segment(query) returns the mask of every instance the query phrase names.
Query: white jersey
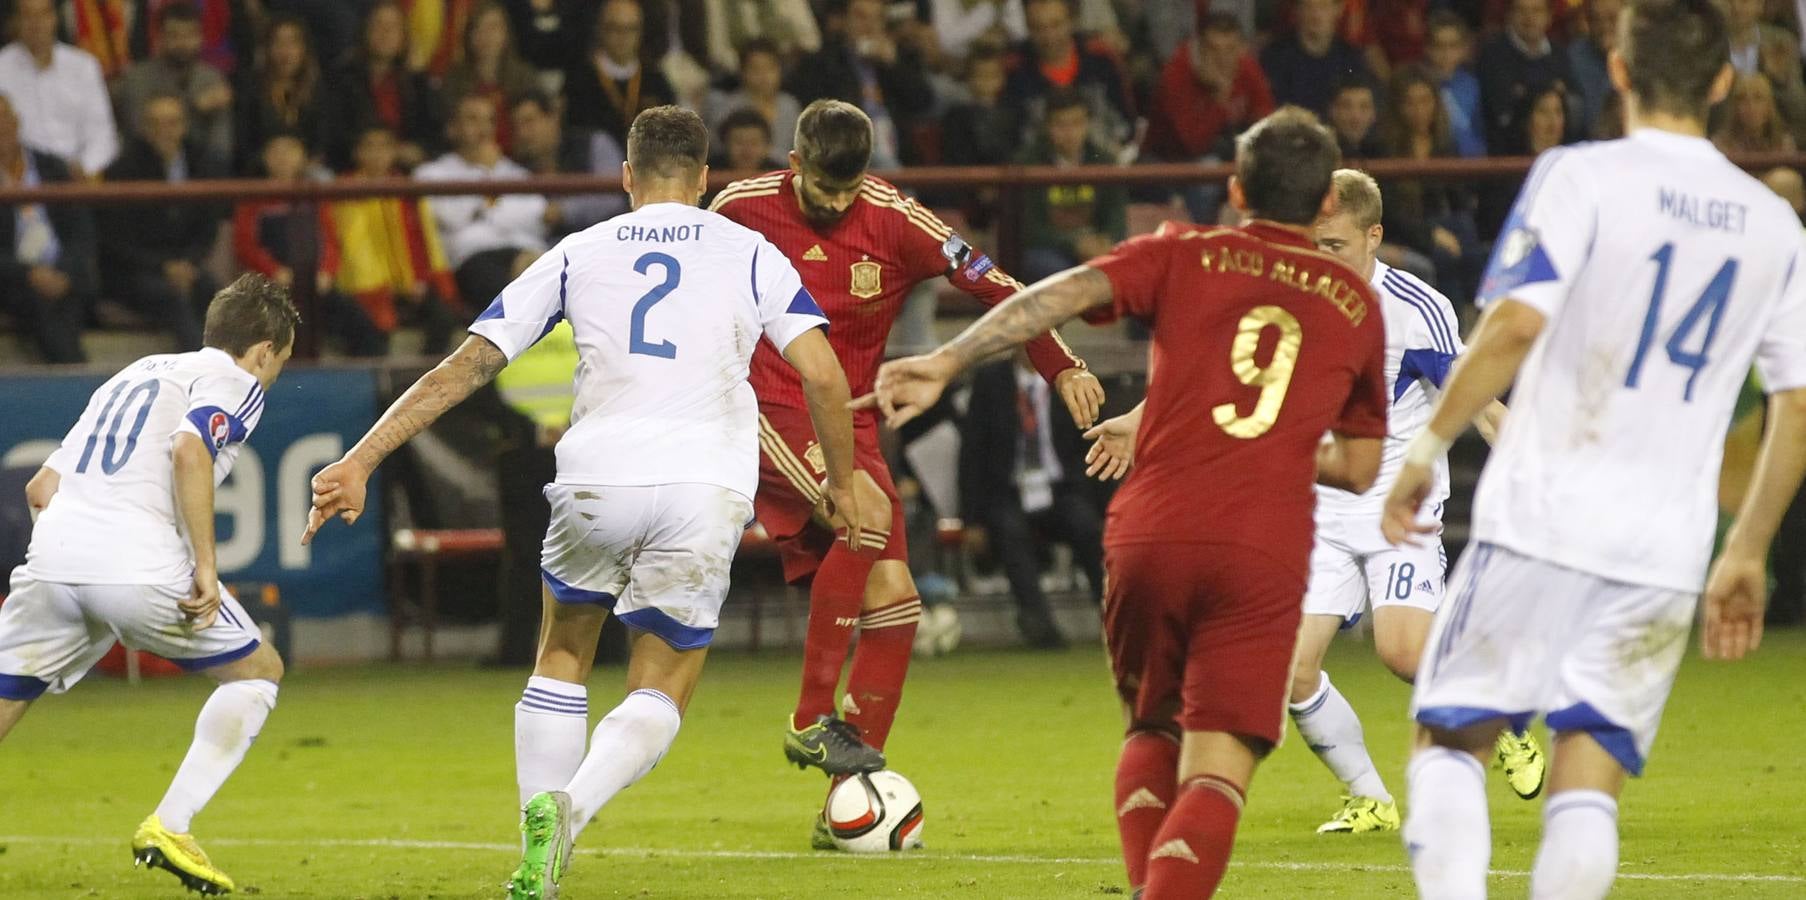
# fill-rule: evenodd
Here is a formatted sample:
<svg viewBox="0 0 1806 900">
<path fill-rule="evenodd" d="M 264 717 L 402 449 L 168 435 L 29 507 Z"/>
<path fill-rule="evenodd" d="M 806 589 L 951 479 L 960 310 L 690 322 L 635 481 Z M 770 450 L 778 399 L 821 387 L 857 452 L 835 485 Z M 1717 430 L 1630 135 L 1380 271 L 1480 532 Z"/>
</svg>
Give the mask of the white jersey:
<svg viewBox="0 0 1806 900">
<path fill-rule="evenodd" d="M 1317 514 L 1319 523 L 1328 517 L 1369 517 L 1377 521 L 1383 511 L 1385 499 L 1403 464 L 1407 446 L 1429 422 L 1436 395 L 1458 355 L 1464 350 L 1455 310 L 1447 298 L 1415 276 L 1377 261 L 1371 283 L 1381 299 L 1386 338 L 1385 374 L 1389 400 L 1388 433 L 1383 443 L 1381 469 L 1371 489 L 1360 494 L 1319 485 L 1317 489 Z M 1435 467 L 1431 491 L 1423 508 L 1434 511 L 1450 494 L 1447 460 L 1442 458 Z"/>
<path fill-rule="evenodd" d="M 514 359 L 563 318 L 570 320 L 578 349 L 572 426 L 556 447 L 558 484 L 636 487 L 680 483 L 714 484 L 752 498 L 758 481 L 757 405 L 748 377 L 751 357 L 763 334 L 781 351 L 795 338 L 828 322 L 788 259 L 762 236 L 717 214 L 678 203 L 654 203 L 567 236 L 508 286 L 470 328 Z"/>
<path fill-rule="evenodd" d="M 207 347 L 197 352 L 148 356 L 126 367 L 96 390 L 75 425 L 45 464 L 60 475 L 58 491 L 35 525 L 25 567 L 32 579 L 48 583 L 165 585 L 188 581 L 193 573 L 192 549 L 182 531 L 174 493 L 172 452 L 175 435 L 188 432 L 201 438 L 214 456 L 214 485 L 224 481 L 241 447 L 261 418 L 265 395 L 256 377 L 238 366 L 225 351 Z"/>
<path fill-rule="evenodd" d="M 1507 298 L 1540 310 L 1548 320 L 1516 378 L 1509 417 L 1476 492 L 1475 538 L 1534 557 L 1612 580 L 1692 593 L 1702 588 L 1717 517 L 1716 496 L 1723 441 L 1739 390 L 1754 360 L 1770 392 L 1806 387 L 1806 270 L 1800 222 L 1787 203 L 1727 160 L 1705 139 L 1640 129 L 1625 139 L 1547 151 L 1534 166 L 1501 235 L 1481 291 L 1481 303 Z"/>
</svg>

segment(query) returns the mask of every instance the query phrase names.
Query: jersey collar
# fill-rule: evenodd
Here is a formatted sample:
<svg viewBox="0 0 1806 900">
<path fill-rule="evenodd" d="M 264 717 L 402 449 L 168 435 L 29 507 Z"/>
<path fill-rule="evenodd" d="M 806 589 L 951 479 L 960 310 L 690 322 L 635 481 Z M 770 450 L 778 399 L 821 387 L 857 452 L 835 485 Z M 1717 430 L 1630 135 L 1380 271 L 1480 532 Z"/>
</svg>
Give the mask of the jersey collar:
<svg viewBox="0 0 1806 900">
<path fill-rule="evenodd" d="M 1675 151 L 1688 152 L 1698 155 L 1718 155 L 1716 148 L 1708 139 L 1650 127 L 1640 127 L 1631 132 L 1630 138 L 1638 142 L 1656 144 Z"/>
</svg>

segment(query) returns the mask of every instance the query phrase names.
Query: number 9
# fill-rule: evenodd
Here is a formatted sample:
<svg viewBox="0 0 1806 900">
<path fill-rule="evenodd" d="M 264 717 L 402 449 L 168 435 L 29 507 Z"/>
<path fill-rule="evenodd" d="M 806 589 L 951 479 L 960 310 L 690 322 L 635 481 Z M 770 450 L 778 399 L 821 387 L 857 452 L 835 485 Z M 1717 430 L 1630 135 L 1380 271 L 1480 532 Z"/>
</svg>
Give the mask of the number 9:
<svg viewBox="0 0 1806 900">
<path fill-rule="evenodd" d="M 1220 404 L 1212 410 L 1214 421 L 1230 436 L 1241 439 L 1252 439 L 1264 434 L 1274 425 L 1288 391 L 1302 340 L 1302 330 L 1299 322 L 1291 313 L 1281 307 L 1268 305 L 1253 308 L 1241 320 L 1231 350 L 1232 370 L 1242 384 L 1261 388 L 1254 410 L 1248 416 L 1239 416 L 1234 402 Z M 1263 367 L 1254 360 L 1264 330 L 1269 326 L 1278 327 L 1280 334 L 1269 363 Z"/>
</svg>

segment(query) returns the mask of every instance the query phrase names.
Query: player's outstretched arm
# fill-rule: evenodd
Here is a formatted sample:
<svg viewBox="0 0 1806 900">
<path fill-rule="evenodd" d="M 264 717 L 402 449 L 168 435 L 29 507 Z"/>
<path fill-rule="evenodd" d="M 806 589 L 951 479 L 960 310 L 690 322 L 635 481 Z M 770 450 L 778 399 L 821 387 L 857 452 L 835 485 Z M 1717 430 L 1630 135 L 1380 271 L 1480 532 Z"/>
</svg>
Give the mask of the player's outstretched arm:
<svg viewBox="0 0 1806 900">
<path fill-rule="evenodd" d="M 472 335 L 453 353 L 414 383 L 340 460 L 321 470 L 313 479 L 314 505 L 301 543 L 309 544 L 316 530 L 335 515 L 351 525 L 360 515 L 365 505 L 365 488 L 369 475 L 388 456 L 496 376 L 508 364 L 508 357 L 493 343 L 484 337 Z"/>
<path fill-rule="evenodd" d="M 857 401 L 862 407 L 879 406 L 890 424 L 894 429 L 933 407 L 949 380 L 978 361 L 1021 344 L 1093 308 L 1111 303 L 1113 290 L 1109 277 L 1095 269 L 1082 265 L 1043 280 L 994 307 L 961 334 L 930 354 L 893 361 L 880 367 L 875 394 Z"/>
<path fill-rule="evenodd" d="M 188 597 L 178 604 L 182 612 L 201 629 L 213 623 L 220 605 L 214 524 L 214 499 L 213 454 L 200 436 L 183 431 L 174 437 L 171 452 L 174 491 L 177 509 L 194 558 L 193 583 Z"/>
<path fill-rule="evenodd" d="M 1507 298 L 1492 304 L 1483 317 L 1466 352 L 1457 361 L 1428 424 L 1407 449 L 1406 462 L 1387 499 L 1381 530 L 1395 544 L 1432 527 L 1417 523 L 1417 512 L 1428 492 L 1433 465 L 1486 407 L 1508 389 L 1546 322 L 1544 314 L 1532 306 Z"/>
<path fill-rule="evenodd" d="M 864 521 L 854 486 L 854 441 L 852 419 L 849 411 L 851 394 L 843 369 L 824 332 L 816 327 L 791 340 L 784 348 L 783 355 L 798 373 L 818 442 L 822 449 L 828 482 L 825 489 L 830 506 L 827 514 L 836 529 L 846 527 L 849 546 L 860 549 L 863 531 L 871 526 L 881 531 L 888 526 L 888 515 L 882 524 Z"/>
<path fill-rule="evenodd" d="M 1806 387 L 1775 394 L 1769 401 L 1767 430 L 1760 447 L 1751 483 L 1709 575 L 1705 591 L 1702 651 L 1708 659 L 1738 659 L 1759 648 L 1767 599 L 1766 562 L 1775 533 L 1806 472 Z"/>
</svg>

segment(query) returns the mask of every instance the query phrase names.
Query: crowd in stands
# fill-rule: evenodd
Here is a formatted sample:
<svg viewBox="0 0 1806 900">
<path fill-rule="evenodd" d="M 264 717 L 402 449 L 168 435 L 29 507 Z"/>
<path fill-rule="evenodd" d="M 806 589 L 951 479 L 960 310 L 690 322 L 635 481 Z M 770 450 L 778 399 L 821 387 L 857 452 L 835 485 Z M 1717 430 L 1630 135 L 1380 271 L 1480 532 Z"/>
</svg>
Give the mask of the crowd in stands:
<svg viewBox="0 0 1806 900">
<path fill-rule="evenodd" d="M 1228 160 L 1237 133 L 1282 103 L 1303 105 L 1333 125 L 1348 160 L 1522 155 L 1623 130 L 1606 63 L 1621 0 L 328 0 L 0 0 L 9 29 L 0 60 L 0 182 L 26 185 L 85 179 L 166 181 L 215 178 L 515 180 L 548 173 L 618 174 L 626 128 L 639 109 L 674 101 L 700 110 L 715 134 L 715 166 L 745 172 L 784 166 L 799 109 L 824 96 L 859 104 L 878 127 L 874 166 L 1033 164 L 1064 166 Z M 82 336 L 103 297 L 188 347 L 198 344 L 198 311 L 214 287 L 208 263 L 228 222 L 235 264 L 283 280 L 310 277 L 322 322 L 340 353 L 382 354 L 399 324 L 418 326 L 435 352 L 535 255 L 562 236 L 625 209 L 619 194 L 555 198 L 503 195 L 307 204 L 155 204 L 93 212 L 62 206 L 17 208 L 0 217 L 0 311 L 48 362 L 82 362 Z M 1787 0 L 1725 0 L 1738 79 L 1713 121 L 1712 139 L 1727 151 L 1790 151 L 1806 140 L 1806 85 L 1796 4 Z M 1429 277 L 1453 296 L 1467 296 L 1518 186 L 1399 180 L 1386 184 L 1387 261 Z M 1080 184 L 1025 191 L 1022 276 L 1052 273 L 1125 237 L 1130 202 L 1182 202 L 1195 219 L 1219 216 L 1220 186 L 1177 186 L 1166 192 Z M 995 215 L 996 192 L 967 191 L 943 200 L 981 227 Z"/>
</svg>

